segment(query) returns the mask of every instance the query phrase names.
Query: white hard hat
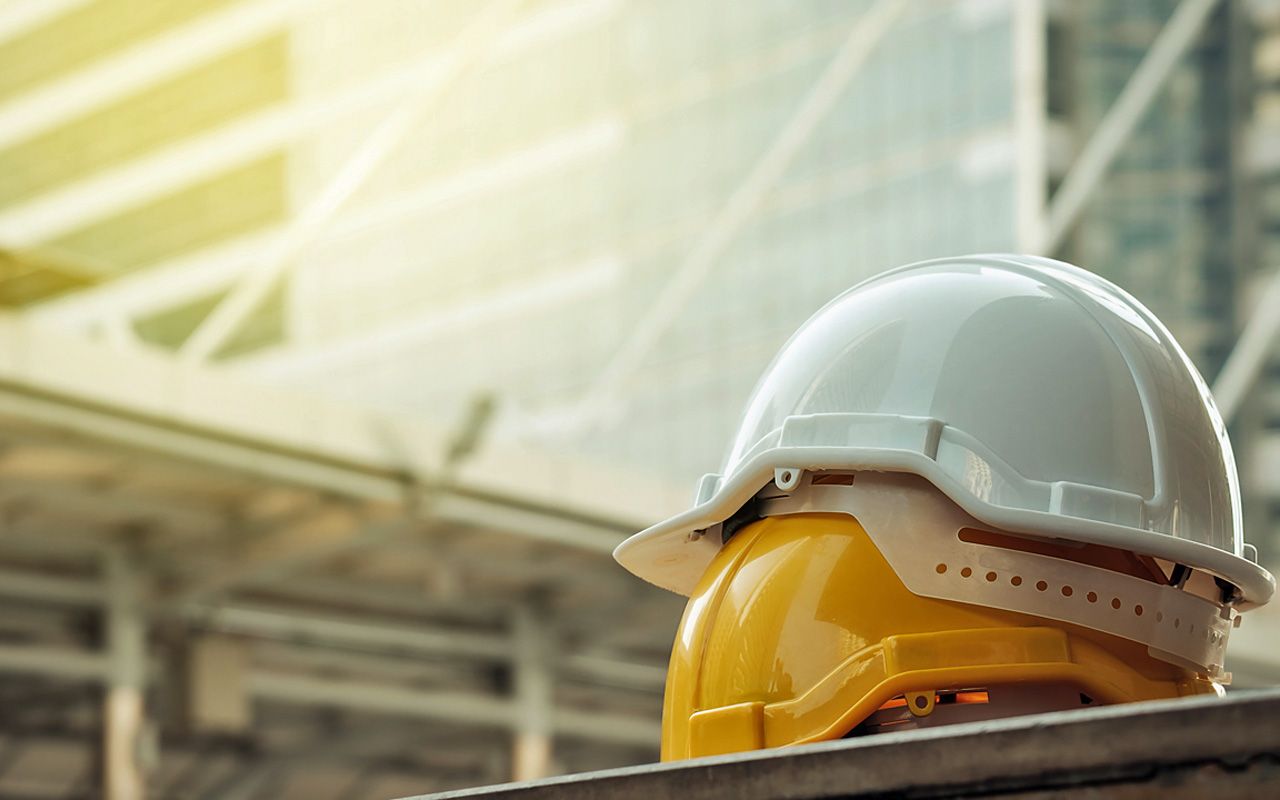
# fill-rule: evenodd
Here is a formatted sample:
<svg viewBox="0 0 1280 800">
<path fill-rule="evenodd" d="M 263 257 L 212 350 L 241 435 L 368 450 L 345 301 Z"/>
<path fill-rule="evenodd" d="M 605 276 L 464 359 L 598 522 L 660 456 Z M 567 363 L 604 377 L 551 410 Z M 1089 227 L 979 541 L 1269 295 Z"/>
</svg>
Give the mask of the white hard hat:
<svg viewBox="0 0 1280 800">
<path fill-rule="evenodd" d="M 1005 530 L 1048 538 L 1115 547 L 1207 572 L 1236 587 L 1239 608 L 1267 602 L 1276 583 L 1243 540 L 1238 479 L 1226 429 L 1202 378 L 1166 328 L 1141 304 L 1113 284 L 1065 263 L 1029 256 L 983 255 L 922 262 L 885 273 L 848 290 L 819 311 L 787 342 L 757 385 L 721 473 L 703 477 L 693 508 L 631 537 L 616 549 L 615 558 L 634 574 L 665 588 L 688 595 L 735 523 L 754 518 L 753 499 L 771 481 L 784 490 L 797 486 L 804 474 L 827 470 L 911 473 L 922 476 L 975 519 Z"/>
</svg>

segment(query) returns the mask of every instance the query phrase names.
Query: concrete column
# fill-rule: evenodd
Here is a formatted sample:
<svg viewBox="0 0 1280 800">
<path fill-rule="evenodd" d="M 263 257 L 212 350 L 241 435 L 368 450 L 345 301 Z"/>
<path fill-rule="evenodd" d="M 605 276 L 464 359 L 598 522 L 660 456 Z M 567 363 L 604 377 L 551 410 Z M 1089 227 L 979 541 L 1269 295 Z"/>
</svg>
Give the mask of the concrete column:
<svg viewBox="0 0 1280 800">
<path fill-rule="evenodd" d="M 122 549 L 108 551 L 103 564 L 107 595 L 105 626 L 108 672 L 105 690 L 103 760 L 104 800 L 142 800 L 145 796 L 145 779 L 140 761 L 142 738 L 145 722 L 144 693 L 145 687 L 146 633 L 141 576 L 129 553 Z"/>
<path fill-rule="evenodd" d="M 536 607 L 529 605 L 517 609 L 513 616 L 512 625 L 515 648 L 514 675 L 515 702 L 518 716 L 514 726 L 513 780 L 531 780 L 549 775 L 552 770 L 552 738 L 553 676 L 550 641 L 544 614 Z"/>
</svg>

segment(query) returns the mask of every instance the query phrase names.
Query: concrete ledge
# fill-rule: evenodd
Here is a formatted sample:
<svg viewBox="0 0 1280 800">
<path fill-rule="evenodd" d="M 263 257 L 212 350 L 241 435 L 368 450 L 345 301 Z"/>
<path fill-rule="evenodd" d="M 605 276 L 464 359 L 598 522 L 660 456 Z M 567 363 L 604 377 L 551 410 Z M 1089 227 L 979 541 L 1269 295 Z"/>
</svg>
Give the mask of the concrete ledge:
<svg viewBox="0 0 1280 800">
<path fill-rule="evenodd" d="M 620 798 L 703 800 L 714 798 L 813 800 L 820 798 L 874 797 L 1039 796 L 1200 798 L 1230 791 L 1230 798 L 1280 797 L 1280 689 L 1236 693 L 1225 699 L 1197 698 L 1088 709 L 969 724 L 660 765 L 650 765 L 438 794 L 430 798 L 489 798 L 511 800 L 613 800 Z"/>
</svg>

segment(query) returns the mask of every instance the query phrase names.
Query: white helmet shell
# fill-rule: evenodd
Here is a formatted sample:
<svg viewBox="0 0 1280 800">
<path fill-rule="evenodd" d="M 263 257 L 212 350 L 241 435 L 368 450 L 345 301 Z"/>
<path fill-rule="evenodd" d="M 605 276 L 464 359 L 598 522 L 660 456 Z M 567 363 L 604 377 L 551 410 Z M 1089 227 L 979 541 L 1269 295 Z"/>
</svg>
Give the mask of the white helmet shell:
<svg viewBox="0 0 1280 800">
<path fill-rule="evenodd" d="M 1240 588 L 1244 607 L 1267 602 L 1275 583 L 1243 541 L 1238 478 L 1226 430 L 1205 382 L 1169 332 L 1147 309 L 1118 287 L 1084 270 L 1053 260 L 1026 256 L 984 255 L 922 262 L 881 274 L 840 295 L 808 320 L 782 348 L 756 387 L 721 474 L 703 477 L 694 508 L 627 539 L 614 554 L 629 571 L 659 586 L 687 595 L 721 544 L 718 526 L 743 509 L 771 480 L 786 491 L 805 473 L 824 470 L 907 472 L 923 476 L 975 519 L 1012 532 L 1122 548 L 1208 572 Z"/>
</svg>

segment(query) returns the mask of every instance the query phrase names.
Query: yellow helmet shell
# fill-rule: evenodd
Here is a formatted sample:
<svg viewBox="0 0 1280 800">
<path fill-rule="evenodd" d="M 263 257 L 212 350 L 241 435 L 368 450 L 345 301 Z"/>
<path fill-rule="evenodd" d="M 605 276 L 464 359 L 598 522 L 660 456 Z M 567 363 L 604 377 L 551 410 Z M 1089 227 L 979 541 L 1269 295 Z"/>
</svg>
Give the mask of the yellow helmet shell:
<svg viewBox="0 0 1280 800">
<path fill-rule="evenodd" d="M 668 760 L 840 738 L 882 706 L 898 697 L 933 699 L 935 692 L 1029 684 L 1070 686 L 1101 704 L 1214 692 L 1216 686 L 1202 674 L 1151 657 L 1143 646 L 1078 626 L 1059 624 L 1030 615 L 919 596 L 906 588 L 855 517 L 825 512 L 764 518 L 737 532 L 716 556 L 691 595 L 673 649 L 664 700 L 662 758 Z M 986 581 L 983 573 L 969 579 Z"/>
</svg>

